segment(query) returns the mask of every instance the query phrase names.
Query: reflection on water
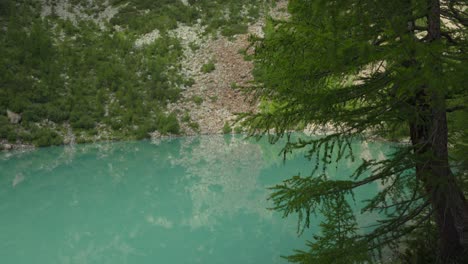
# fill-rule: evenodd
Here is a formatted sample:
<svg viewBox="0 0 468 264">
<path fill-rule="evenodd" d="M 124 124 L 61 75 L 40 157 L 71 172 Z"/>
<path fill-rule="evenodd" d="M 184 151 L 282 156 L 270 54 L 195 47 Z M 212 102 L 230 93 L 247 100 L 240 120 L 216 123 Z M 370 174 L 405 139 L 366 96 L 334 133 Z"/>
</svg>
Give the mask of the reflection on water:
<svg viewBox="0 0 468 264">
<path fill-rule="evenodd" d="M 186 144 L 181 147 L 181 157 L 172 160 L 172 164 L 184 167 L 187 171 L 182 180 L 194 180 L 196 184 L 185 185 L 185 190 L 190 196 L 192 203 L 192 214 L 189 219 L 184 219 L 184 223 L 193 228 L 204 226 L 214 228 L 219 222 L 219 218 L 232 217 L 241 213 L 255 214 L 262 218 L 271 218 L 272 212 L 264 209 L 268 206 L 266 202 L 267 191 L 259 181 L 258 177 L 264 164 L 259 146 L 237 138 L 231 138 L 227 143 L 223 137 L 203 137 L 193 144 Z"/>
<path fill-rule="evenodd" d="M 282 145 L 272 146 L 265 141 L 244 140 L 240 137 L 222 136 L 204 136 L 167 140 L 118 143 L 106 143 L 82 145 L 71 147 L 52 147 L 24 153 L 0 153 L 0 232 L 2 236 L 0 243 L 0 253 L 3 263 L 286 263 L 279 256 L 291 253 L 293 249 L 304 248 L 304 243 L 316 229 L 309 230 L 301 238 L 296 235 L 296 217 L 284 219 L 277 213 L 267 209 L 270 205 L 266 199 L 269 194 L 267 188 L 297 173 L 304 175 L 310 174 L 311 165 L 300 152 L 284 163 L 278 154 Z M 383 158 L 387 147 L 376 143 L 355 143 L 363 158 Z M 339 177 L 354 168 L 359 164 L 345 163 L 328 171 L 330 177 Z M 379 185 L 364 186 L 356 195 L 357 200 L 367 198 L 375 192 Z M 370 222 L 369 216 L 358 220 Z"/>
</svg>

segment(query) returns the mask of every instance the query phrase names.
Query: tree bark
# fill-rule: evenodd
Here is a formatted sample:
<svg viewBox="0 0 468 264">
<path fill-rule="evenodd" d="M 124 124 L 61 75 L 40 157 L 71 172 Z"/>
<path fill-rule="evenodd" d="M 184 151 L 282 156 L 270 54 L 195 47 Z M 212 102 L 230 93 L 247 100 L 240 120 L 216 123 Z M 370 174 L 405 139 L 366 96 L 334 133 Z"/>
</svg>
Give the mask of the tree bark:
<svg viewBox="0 0 468 264">
<path fill-rule="evenodd" d="M 410 122 L 410 132 L 412 144 L 417 158 L 416 175 L 423 183 L 432 205 L 439 234 L 439 263 L 462 263 L 466 258 L 466 253 L 468 249 L 468 206 L 462 191 L 457 184 L 449 166 L 448 155 L 448 134 L 445 97 L 442 87 L 432 87 L 426 86 L 421 88 L 415 99 L 415 107 L 419 117 Z M 440 22 L 440 0 L 430 0 L 430 7 L 427 19 L 428 23 L 428 46 L 433 42 L 439 41 L 441 37 Z M 440 64 L 432 65 L 435 72 L 442 73 Z"/>
<path fill-rule="evenodd" d="M 431 108 L 432 113 L 431 120 L 428 120 L 430 125 L 422 123 L 418 124 L 413 123 L 410 127 L 412 143 L 418 156 L 416 171 L 417 176 L 423 183 L 432 205 L 439 234 L 439 263 L 445 263 L 460 262 L 466 253 L 467 243 L 467 209 L 465 197 L 455 181 L 454 175 L 451 173 L 448 162 L 447 141 L 448 143 L 446 116 L 445 112 Z"/>
</svg>

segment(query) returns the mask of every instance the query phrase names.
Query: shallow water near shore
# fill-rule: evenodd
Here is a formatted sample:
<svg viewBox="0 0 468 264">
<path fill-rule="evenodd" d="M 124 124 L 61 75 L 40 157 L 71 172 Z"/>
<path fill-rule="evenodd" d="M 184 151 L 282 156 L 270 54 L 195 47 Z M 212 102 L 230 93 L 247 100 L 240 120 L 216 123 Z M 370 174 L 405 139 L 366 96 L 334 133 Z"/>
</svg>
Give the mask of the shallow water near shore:
<svg viewBox="0 0 468 264">
<path fill-rule="evenodd" d="M 279 256 L 293 253 L 293 249 L 305 249 L 305 243 L 317 230 L 314 226 L 301 236 L 297 235 L 297 216 L 282 218 L 282 214 L 266 209 L 273 205 L 266 199 L 270 193 L 268 188 L 294 175 L 309 175 L 314 163 L 307 160 L 302 151 L 291 155 L 285 163 L 279 154 L 284 142 L 271 145 L 265 140 L 244 140 L 241 136 L 219 135 L 169 139 L 154 141 L 104 143 L 44 148 L 26 152 L 0 152 L 0 254 L 2 263 L 35 263 L 39 264 L 64 263 L 206 263 L 287 263 Z M 392 146 L 385 143 L 357 143 L 358 157 L 382 159 Z M 358 166 L 358 162 L 342 161 L 339 166 L 328 171 L 329 177 L 342 177 Z M 355 196 L 357 209 L 361 200 L 371 197 L 381 187 L 377 184 L 369 184 L 358 189 Z M 376 217 L 367 215 L 357 219 L 360 225 L 370 224 Z M 314 219 L 312 225 L 318 224 L 321 219 Z"/>
</svg>

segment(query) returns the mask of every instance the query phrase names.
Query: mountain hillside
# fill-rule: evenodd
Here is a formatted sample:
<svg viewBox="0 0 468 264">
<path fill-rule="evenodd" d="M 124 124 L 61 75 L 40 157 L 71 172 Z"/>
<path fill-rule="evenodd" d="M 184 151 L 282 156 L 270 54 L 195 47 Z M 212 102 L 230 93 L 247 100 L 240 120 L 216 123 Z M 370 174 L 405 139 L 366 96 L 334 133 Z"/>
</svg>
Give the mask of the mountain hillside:
<svg viewBox="0 0 468 264">
<path fill-rule="evenodd" d="M 0 105 L 0 148 L 10 149 L 23 145 L 44 146 L 106 140 L 140 139 L 152 136 L 226 132 L 242 129 L 232 125 L 236 113 L 251 110 L 253 106 L 240 90 L 252 80 L 252 63 L 249 59 L 248 34 L 262 34 L 262 19 L 269 8 L 265 1 L 229 0 L 174 1 L 170 0 L 90 0 L 86 1 L 70 0 L 7 0 L 0 3 Z"/>
</svg>

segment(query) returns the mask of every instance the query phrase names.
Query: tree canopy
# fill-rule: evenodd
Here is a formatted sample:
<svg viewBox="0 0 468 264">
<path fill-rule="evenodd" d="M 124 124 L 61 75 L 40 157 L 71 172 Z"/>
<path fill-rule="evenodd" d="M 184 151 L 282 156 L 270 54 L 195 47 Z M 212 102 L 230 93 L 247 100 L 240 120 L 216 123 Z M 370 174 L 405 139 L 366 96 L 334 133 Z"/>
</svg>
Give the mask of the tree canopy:
<svg viewBox="0 0 468 264">
<path fill-rule="evenodd" d="M 298 213 L 300 224 L 306 229 L 311 223 L 314 214 L 323 212 L 326 220 L 322 224 L 322 234 L 309 242 L 310 251 L 300 251 L 287 258 L 295 263 L 353 263 L 369 261 L 386 246 L 401 245 L 401 241 L 429 226 L 437 227 L 438 253 L 431 261 L 444 263 L 461 262 L 468 248 L 468 207 L 462 187 L 467 178 L 466 157 L 454 155 L 466 151 L 467 129 L 462 123 L 467 117 L 466 108 L 468 75 L 467 52 L 467 4 L 461 1 L 417 0 L 376 1 L 370 0 L 358 1 L 290 0 L 288 6 L 290 17 L 280 20 L 268 19 L 264 38 L 252 37 L 255 50 L 255 74 L 257 83 L 251 91 L 269 105 L 261 111 L 244 115 L 253 135 L 273 134 L 273 139 L 285 135 L 291 130 L 308 124 L 333 126 L 334 132 L 322 137 L 306 138 L 290 142 L 282 149 L 285 154 L 299 148 L 307 148 L 310 160 L 315 161 L 311 175 L 294 177 L 274 187 L 270 198 L 274 203 L 274 208 L 287 215 Z M 341 159 L 356 159 L 350 142 L 357 139 L 365 140 L 377 137 L 407 139 L 385 160 L 362 159 L 359 169 L 348 174 L 349 180 L 334 180 L 327 177 L 325 168 Z M 356 232 L 357 225 L 354 216 L 349 210 L 349 202 L 355 188 L 374 182 L 382 183 L 383 189 L 362 208 L 362 213 L 378 212 L 387 216 L 364 234 Z"/>
</svg>

